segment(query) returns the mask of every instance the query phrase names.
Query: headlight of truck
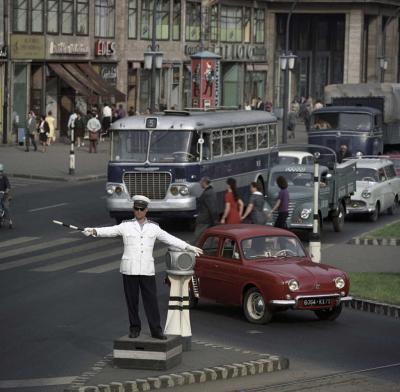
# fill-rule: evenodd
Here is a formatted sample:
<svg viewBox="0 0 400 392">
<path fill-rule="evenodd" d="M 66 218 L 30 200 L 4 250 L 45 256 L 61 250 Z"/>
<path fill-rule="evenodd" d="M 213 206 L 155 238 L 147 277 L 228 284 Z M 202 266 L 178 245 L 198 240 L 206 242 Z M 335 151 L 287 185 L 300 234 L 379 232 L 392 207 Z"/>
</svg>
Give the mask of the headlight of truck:
<svg viewBox="0 0 400 392">
<path fill-rule="evenodd" d="M 367 190 L 364 190 L 362 193 L 362 197 L 366 199 L 370 198 L 371 196 L 371 192 Z"/>
<path fill-rule="evenodd" d="M 301 212 L 300 216 L 301 216 L 302 219 L 308 219 L 311 213 L 311 209 L 304 208 Z"/>
<path fill-rule="evenodd" d="M 288 284 L 289 290 L 293 292 L 298 290 L 299 288 L 299 283 L 294 279 L 293 279 L 288 282 Z"/>
<path fill-rule="evenodd" d="M 183 196 L 185 196 L 189 194 L 189 190 L 187 186 L 185 185 L 183 186 L 181 186 L 179 190 L 179 193 Z"/>
<path fill-rule="evenodd" d="M 343 289 L 345 285 L 345 282 L 343 278 L 342 277 L 338 277 L 334 280 L 336 288 L 341 289 Z"/>
</svg>

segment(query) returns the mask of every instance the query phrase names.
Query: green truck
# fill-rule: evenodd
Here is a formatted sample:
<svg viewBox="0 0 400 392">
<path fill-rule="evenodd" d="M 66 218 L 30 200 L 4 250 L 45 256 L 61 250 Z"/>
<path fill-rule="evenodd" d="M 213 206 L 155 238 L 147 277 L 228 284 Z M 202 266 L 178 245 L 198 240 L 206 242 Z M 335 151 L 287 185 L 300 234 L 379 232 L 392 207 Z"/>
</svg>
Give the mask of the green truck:
<svg viewBox="0 0 400 392">
<path fill-rule="evenodd" d="M 269 175 L 266 198 L 267 205 L 272 206 L 278 198 L 279 188 L 276 183 L 277 177 L 281 175 L 288 181 L 289 200 L 289 213 L 287 221 L 288 229 L 305 230 L 312 231 L 313 225 L 313 201 L 314 179 L 314 165 L 294 164 L 279 164 L 272 168 Z M 356 168 L 354 162 L 345 162 L 340 164 L 336 163 L 335 158 L 328 160 L 321 158 L 319 160 L 319 205 L 318 209 L 320 229 L 322 229 L 324 220 L 330 219 L 336 232 L 342 231 L 346 212 L 346 200 L 350 198 L 355 191 L 356 187 Z M 273 220 L 274 222 L 278 213 L 274 213 Z"/>
</svg>

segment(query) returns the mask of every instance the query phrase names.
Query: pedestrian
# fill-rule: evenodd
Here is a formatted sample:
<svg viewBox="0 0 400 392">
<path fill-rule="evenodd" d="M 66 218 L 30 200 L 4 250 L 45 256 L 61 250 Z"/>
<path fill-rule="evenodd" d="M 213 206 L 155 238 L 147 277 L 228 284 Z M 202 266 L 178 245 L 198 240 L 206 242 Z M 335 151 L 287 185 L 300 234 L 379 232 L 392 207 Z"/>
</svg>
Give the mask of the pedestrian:
<svg viewBox="0 0 400 392">
<path fill-rule="evenodd" d="M 41 115 L 37 130 L 38 130 L 39 137 L 39 141 L 42 147 L 42 153 L 46 153 L 46 148 L 50 131 L 49 126 L 46 120 L 45 121 L 46 116 L 45 115 Z"/>
<path fill-rule="evenodd" d="M 75 142 L 75 121 L 77 117 L 78 110 L 74 110 L 69 117 L 67 125 L 68 129 L 69 136 L 71 140 L 71 142 L 73 138 Z"/>
<path fill-rule="evenodd" d="M 126 117 L 126 112 L 123 106 L 124 105 L 120 103 L 118 106 L 117 113 L 117 119 L 120 119 Z"/>
<path fill-rule="evenodd" d="M 287 190 L 288 185 L 286 179 L 282 176 L 278 176 L 276 180 L 277 185 L 280 189 L 277 200 L 275 204 L 268 215 L 268 219 L 272 217 L 273 212 L 278 211 L 278 216 L 275 222 L 274 226 L 277 227 L 286 229 L 287 225 L 286 221 L 288 216 L 289 196 L 288 189 Z"/>
<path fill-rule="evenodd" d="M 77 143 L 77 147 L 80 148 L 78 147 L 84 146 L 84 141 L 83 143 L 86 126 L 86 124 L 85 120 L 80 111 L 77 111 L 77 116 L 75 120 L 75 139 Z"/>
<path fill-rule="evenodd" d="M 307 132 L 309 132 L 310 131 L 311 115 L 307 105 L 307 101 L 303 96 L 299 111 L 299 116 L 303 121 Z"/>
<path fill-rule="evenodd" d="M 25 152 L 29 152 L 30 143 L 32 143 L 33 147 L 34 147 L 34 151 L 37 151 L 37 146 L 36 144 L 35 137 L 37 130 L 37 124 L 35 114 L 32 110 L 28 112 L 28 117 L 25 130 Z"/>
<path fill-rule="evenodd" d="M 264 103 L 262 99 L 260 98 L 262 97 L 258 97 L 257 99 L 256 110 L 264 111 Z"/>
<path fill-rule="evenodd" d="M 234 178 L 227 178 L 227 189 L 225 193 L 224 199 L 225 205 L 224 211 L 220 223 L 223 224 L 236 224 L 241 223 L 241 218 L 243 211 L 243 201 L 239 197 L 237 190 L 236 181 Z"/>
<path fill-rule="evenodd" d="M 135 110 L 133 106 L 130 106 L 128 112 L 128 116 L 134 116 L 135 114 Z"/>
<path fill-rule="evenodd" d="M 4 173 L 4 165 L 0 163 L 0 200 L 1 208 L 4 212 L 4 213 L 3 217 L 0 216 L 3 220 L 8 220 L 9 224 L 9 229 L 12 229 L 13 225 L 13 223 L 11 217 L 10 208 L 9 203 L 11 199 L 10 195 L 11 187 L 8 177 Z"/>
<path fill-rule="evenodd" d="M 321 100 L 317 99 L 314 105 L 314 106 L 313 110 L 317 110 L 323 108 L 323 104 Z"/>
<path fill-rule="evenodd" d="M 347 145 L 346 144 L 342 144 L 341 146 L 340 144 L 339 154 L 338 152 L 337 159 L 338 163 L 342 163 L 346 158 L 350 158 L 352 157 L 352 153 L 349 150 Z"/>
<path fill-rule="evenodd" d="M 56 120 L 52 114 L 52 111 L 50 110 L 47 115 L 45 119 L 48 124 L 49 128 L 50 132 L 49 130 L 48 145 L 49 145 L 56 140 Z"/>
<path fill-rule="evenodd" d="M 297 113 L 293 107 L 291 107 L 291 109 L 288 114 L 288 122 L 287 129 L 289 133 L 289 138 L 295 138 L 295 131 L 297 123 Z"/>
<path fill-rule="evenodd" d="M 114 122 L 119 118 L 118 114 L 118 110 L 115 104 L 113 104 L 111 105 L 112 115 L 111 122 Z"/>
<path fill-rule="evenodd" d="M 248 111 L 252 110 L 251 105 L 246 101 L 244 106 L 244 110 Z"/>
<path fill-rule="evenodd" d="M 194 236 L 196 241 L 206 229 L 217 224 L 218 222 L 218 209 L 217 198 L 213 187 L 212 187 L 210 179 L 207 177 L 203 177 L 200 181 L 200 185 L 203 190 L 202 194 L 198 199 L 198 215 L 196 219 L 196 226 Z"/>
<path fill-rule="evenodd" d="M 251 194 L 246 210 L 241 217 L 242 222 L 243 221 L 250 216 L 251 222 L 254 224 L 265 225 L 266 221 L 266 215 L 264 212 L 264 196 L 262 192 L 261 186 L 256 182 L 251 182 L 250 186 L 250 190 Z"/>
<path fill-rule="evenodd" d="M 105 102 L 102 113 L 103 114 L 102 123 L 102 135 L 103 137 L 108 135 L 109 130 L 112 118 L 112 110 L 110 106 L 106 103 Z"/>
<path fill-rule="evenodd" d="M 97 153 L 97 146 L 99 135 L 101 129 L 101 125 L 97 114 L 94 114 L 92 118 L 90 118 L 87 124 L 87 128 L 89 133 L 89 153 L 93 153 L 91 152 Z"/>
<path fill-rule="evenodd" d="M 86 236 L 105 237 L 113 237 L 122 236 L 124 244 L 124 251 L 120 267 L 128 310 L 130 326 L 129 331 L 129 338 L 135 338 L 139 336 L 141 329 L 141 321 L 139 315 L 139 289 L 141 294 L 152 337 L 158 339 L 167 339 L 162 331 L 157 296 L 154 261 L 152 253 L 156 239 L 176 248 L 194 253 L 198 256 L 204 252 L 200 249 L 191 245 L 169 234 L 160 228 L 158 224 L 146 218 L 150 201 L 146 196 L 136 195 L 133 199 L 133 209 L 134 219 L 125 221 L 118 225 L 99 228 L 85 228 L 83 232 Z"/>
</svg>

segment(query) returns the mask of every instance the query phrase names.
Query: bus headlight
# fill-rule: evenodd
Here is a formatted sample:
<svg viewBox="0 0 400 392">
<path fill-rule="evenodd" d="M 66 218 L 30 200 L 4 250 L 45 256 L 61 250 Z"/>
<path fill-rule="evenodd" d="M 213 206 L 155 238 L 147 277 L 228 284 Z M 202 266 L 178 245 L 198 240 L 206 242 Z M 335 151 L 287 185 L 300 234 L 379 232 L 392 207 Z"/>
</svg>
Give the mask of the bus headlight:
<svg viewBox="0 0 400 392">
<path fill-rule="evenodd" d="M 122 186 L 116 186 L 115 188 L 115 192 L 118 196 L 119 195 L 123 192 L 123 189 L 120 187 Z"/>
<path fill-rule="evenodd" d="M 179 190 L 177 186 L 172 186 L 170 189 L 171 194 L 175 196 L 177 196 L 179 192 Z"/>
<path fill-rule="evenodd" d="M 107 186 L 106 191 L 108 195 L 112 195 L 114 193 L 115 187 L 113 186 Z"/>
<path fill-rule="evenodd" d="M 185 185 L 174 185 L 170 187 L 170 192 L 173 196 L 177 196 L 180 194 L 181 196 L 185 196 L 189 194 L 189 188 Z"/>
<path fill-rule="evenodd" d="M 367 190 L 364 190 L 362 193 L 362 197 L 366 199 L 370 198 L 371 196 L 371 192 Z"/>
<path fill-rule="evenodd" d="M 189 194 L 189 190 L 187 186 L 181 186 L 179 190 L 179 193 L 183 196 L 185 196 Z"/>
<path fill-rule="evenodd" d="M 306 219 L 308 219 L 311 213 L 311 209 L 304 208 L 301 212 L 300 217 L 301 215 L 301 218 L 305 220 Z"/>
</svg>

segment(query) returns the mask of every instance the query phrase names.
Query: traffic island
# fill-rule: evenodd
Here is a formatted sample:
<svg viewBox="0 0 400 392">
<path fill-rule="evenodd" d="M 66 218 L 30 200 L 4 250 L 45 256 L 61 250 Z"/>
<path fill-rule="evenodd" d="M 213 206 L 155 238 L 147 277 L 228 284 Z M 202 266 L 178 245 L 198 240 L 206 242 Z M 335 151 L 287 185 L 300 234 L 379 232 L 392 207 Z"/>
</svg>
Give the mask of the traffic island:
<svg viewBox="0 0 400 392">
<path fill-rule="evenodd" d="M 75 379 L 65 392 L 130 392 L 149 391 L 162 388 L 169 388 L 198 383 L 204 383 L 247 376 L 251 376 L 283 370 L 289 368 L 289 359 L 266 353 L 255 352 L 234 347 L 215 344 L 209 342 L 192 339 L 192 351 L 182 352 L 182 362 L 169 371 L 152 369 L 141 370 L 137 369 L 121 369 L 113 366 L 113 356 L 109 355 L 94 365 L 91 369 Z"/>
</svg>

